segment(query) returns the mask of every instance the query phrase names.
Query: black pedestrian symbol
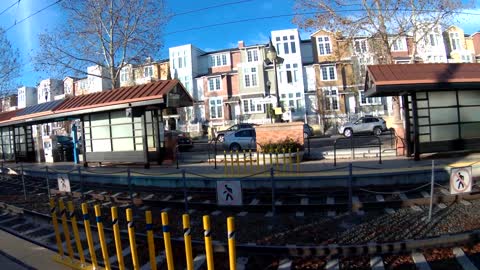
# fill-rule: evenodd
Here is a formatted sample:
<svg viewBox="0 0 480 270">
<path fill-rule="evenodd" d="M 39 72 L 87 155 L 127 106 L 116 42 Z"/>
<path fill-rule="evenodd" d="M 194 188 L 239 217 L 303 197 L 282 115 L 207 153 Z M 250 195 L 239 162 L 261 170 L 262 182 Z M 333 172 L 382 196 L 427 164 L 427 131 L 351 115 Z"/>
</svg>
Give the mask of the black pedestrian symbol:
<svg viewBox="0 0 480 270">
<path fill-rule="evenodd" d="M 456 181 L 458 185 L 457 189 L 460 190 L 464 189 L 465 187 L 464 176 L 459 172 L 457 172 L 457 176 Z"/>
<path fill-rule="evenodd" d="M 226 184 L 225 183 L 225 188 L 226 190 L 222 193 L 226 195 L 225 200 L 228 201 L 229 199 L 233 201 L 233 189 Z"/>
<path fill-rule="evenodd" d="M 65 179 L 62 177 L 60 177 L 61 188 L 62 186 L 61 190 L 67 190 L 67 185 L 66 187 Z"/>
</svg>

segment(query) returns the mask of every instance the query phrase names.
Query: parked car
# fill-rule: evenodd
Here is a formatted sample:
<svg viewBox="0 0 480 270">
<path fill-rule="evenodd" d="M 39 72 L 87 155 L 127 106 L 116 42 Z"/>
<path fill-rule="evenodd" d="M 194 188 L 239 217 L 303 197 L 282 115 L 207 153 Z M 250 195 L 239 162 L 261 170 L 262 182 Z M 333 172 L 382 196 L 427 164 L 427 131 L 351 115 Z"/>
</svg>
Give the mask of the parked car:
<svg viewBox="0 0 480 270">
<path fill-rule="evenodd" d="M 353 122 L 348 122 L 343 125 L 339 127 L 339 132 L 346 137 L 350 137 L 354 134 L 361 133 L 372 133 L 376 136 L 380 136 L 382 132 L 387 130 L 386 123 L 384 119 L 380 117 L 365 116 L 352 123 Z"/>
<path fill-rule="evenodd" d="M 254 128 L 255 126 L 259 126 L 257 124 L 247 123 L 239 123 L 241 124 L 236 124 L 224 130 L 217 131 L 216 136 L 217 141 L 219 142 L 223 142 L 225 134 L 230 132 L 232 131 L 241 130 L 239 129 Z"/>
<path fill-rule="evenodd" d="M 313 136 L 313 128 L 309 125 L 305 123 L 303 126 L 304 138 L 307 138 Z"/>
<path fill-rule="evenodd" d="M 224 147 L 232 151 L 236 151 L 252 149 L 256 149 L 256 133 L 254 128 L 245 128 L 225 133 L 223 143 Z"/>
<path fill-rule="evenodd" d="M 169 130 L 165 132 L 165 135 L 168 136 L 170 135 L 176 137 L 179 151 L 184 151 L 193 148 L 194 144 L 193 145 L 193 141 L 187 133 L 181 131 L 175 130 Z"/>
</svg>

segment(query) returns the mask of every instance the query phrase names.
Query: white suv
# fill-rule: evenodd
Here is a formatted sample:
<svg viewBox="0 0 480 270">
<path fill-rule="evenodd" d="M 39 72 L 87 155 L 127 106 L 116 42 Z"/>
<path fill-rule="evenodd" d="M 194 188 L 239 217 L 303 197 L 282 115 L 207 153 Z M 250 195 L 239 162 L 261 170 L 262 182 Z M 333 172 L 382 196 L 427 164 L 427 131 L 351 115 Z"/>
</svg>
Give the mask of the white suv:
<svg viewBox="0 0 480 270">
<path fill-rule="evenodd" d="M 380 136 L 382 132 L 387 130 L 386 123 L 384 119 L 380 117 L 365 116 L 352 123 L 348 122 L 339 128 L 339 133 L 343 134 L 346 137 L 351 137 L 355 133 L 372 133 L 376 136 Z"/>
</svg>

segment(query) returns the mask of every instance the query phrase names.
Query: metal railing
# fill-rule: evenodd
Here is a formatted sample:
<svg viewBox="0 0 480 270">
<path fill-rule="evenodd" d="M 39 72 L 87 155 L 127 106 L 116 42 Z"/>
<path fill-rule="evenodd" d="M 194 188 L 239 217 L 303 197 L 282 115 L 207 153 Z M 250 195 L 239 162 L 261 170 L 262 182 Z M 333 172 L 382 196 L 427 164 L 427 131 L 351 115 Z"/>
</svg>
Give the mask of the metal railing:
<svg viewBox="0 0 480 270">
<path fill-rule="evenodd" d="M 354 161 L 355 159 L 355 149 L 364 148 L 378 147 L 379 164 L 382 164 L 382 156 L 381 158 L 382 150 L 382 143 L 380 137 L 376 136 L 352 136 L 348 138 L 339 138 L 334 141 L 334 166 L 338 165 L 337 164 L 337 149 L 351 149 L 351 156 Z M 376 141 L 376 143 L 372 143 L 372 139 Z M 362 144 L 362 140 L 367 142 Z"/>
</svg>

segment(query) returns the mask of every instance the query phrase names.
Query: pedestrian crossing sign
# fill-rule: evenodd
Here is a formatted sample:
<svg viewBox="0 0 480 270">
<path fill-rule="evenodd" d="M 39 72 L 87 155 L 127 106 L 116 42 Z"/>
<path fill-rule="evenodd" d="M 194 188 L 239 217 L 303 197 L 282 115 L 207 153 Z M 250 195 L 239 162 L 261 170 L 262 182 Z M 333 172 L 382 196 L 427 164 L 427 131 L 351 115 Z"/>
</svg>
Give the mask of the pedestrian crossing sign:
<svg viewBox="0 0 480 270">
<path fill-rule="evenodd" d="M 69 179 L 67 174 L 59 174 L 57 175 L 58 187 L 59 191 L 66 192 L 71 192 L 70 184 Z"/>
<path fill-rule="evenodd" d="M 472 186 L 472 167 L 461 167 L 459 168 L 453 168 L 451 169 L 450 178 L 450 193 L 452 194 L 456 194 L 467 193 L 471 192 Z"/>
<path fill-rule="evenodd" d="M 222 181 L 217 181 L 217 204 L 221 206 L 242 206 L 242 195 L 241 182 L 238 180 L 224 180 Z"/>
</svg>

